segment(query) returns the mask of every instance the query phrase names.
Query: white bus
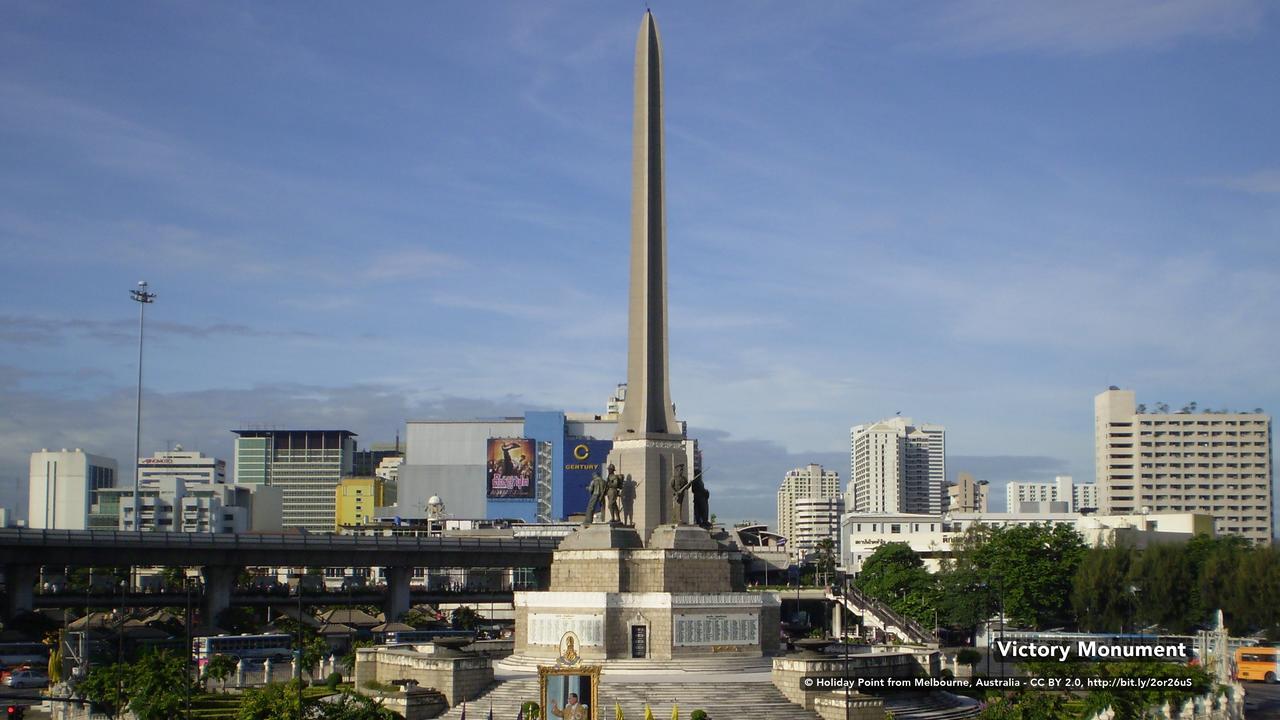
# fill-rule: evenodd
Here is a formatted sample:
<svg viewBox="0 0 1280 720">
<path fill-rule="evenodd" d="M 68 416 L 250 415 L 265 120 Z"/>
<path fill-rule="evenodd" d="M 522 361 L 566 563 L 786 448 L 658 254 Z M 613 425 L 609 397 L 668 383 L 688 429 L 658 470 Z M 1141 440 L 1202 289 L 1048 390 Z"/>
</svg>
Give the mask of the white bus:
<svg viewBox="0 0 1280 720">
<path fill-rule="evenodd" d="M 193 640 L 193 648 L 199 667 L 203 667 L 214 655 L 226 655 L 236 660 L 247 659 L 264 660 L 269 659 L 275 662 L 289 662 L 293 656 L 293 636 L 289 634 L 260 634 L 256 635 L 225 635 L 200 637 Z"/>
</svg>

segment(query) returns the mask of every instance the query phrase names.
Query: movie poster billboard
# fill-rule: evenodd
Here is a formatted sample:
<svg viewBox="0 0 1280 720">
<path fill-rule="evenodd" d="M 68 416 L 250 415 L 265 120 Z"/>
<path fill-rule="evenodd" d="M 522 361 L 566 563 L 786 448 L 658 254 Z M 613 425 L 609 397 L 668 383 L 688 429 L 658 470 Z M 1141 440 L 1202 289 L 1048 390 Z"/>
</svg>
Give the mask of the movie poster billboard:
<svg viewBox="0 0 1280 720">
<path fill-rule="evenodd" d="M 566 438 L 563 471 L 563 512 L 565 517 L 577 513 L 584 513 L 590 496 L 588 488 L 592 478 L 597 472 L 602 472 L 612 445 L 611 441 L 586 438 Z"/>
<path fill-rule="evenodd" d="M 487 463 L 487 498 L 492 499 L 534 499 L 534 478 L 536 462 L 536 453 L 534 440 L 525 438 L 489 438 L 488 442 Z"/>
</svg>

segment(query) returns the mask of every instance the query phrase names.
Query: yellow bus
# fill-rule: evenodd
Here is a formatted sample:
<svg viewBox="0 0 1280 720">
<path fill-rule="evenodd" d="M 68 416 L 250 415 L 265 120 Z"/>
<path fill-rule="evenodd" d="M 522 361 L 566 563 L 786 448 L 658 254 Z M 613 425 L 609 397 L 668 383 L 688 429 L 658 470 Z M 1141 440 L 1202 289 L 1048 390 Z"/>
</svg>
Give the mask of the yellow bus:
<svg viewBox="0 0 1280 720">
<path fill-rule="evenodd" d="M 1274 683 L 1280 675 L 1280 651 L 1272 647 L 1241 647 L 1236 650 L 1235 658 L 1237 679 L 1241 680 L 1264 681 L 1270 683 Z"/>
</svg>

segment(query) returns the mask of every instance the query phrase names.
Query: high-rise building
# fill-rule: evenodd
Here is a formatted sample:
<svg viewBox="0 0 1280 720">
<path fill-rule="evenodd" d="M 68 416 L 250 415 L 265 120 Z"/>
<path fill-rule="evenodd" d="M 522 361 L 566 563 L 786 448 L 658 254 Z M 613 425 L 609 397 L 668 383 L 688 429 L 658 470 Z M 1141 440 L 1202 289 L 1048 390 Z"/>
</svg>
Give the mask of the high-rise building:
<svg viewBox="0 0 1280 720">
<path fill-rule="evenodd" d="M 1273 526 L 1271 475 L 1271 418 L 1260 412 L 1196 412 L 1193 404 L 1175 413 L 1162 406 L 1155 413 L 1135 404 L 1135 392 L 1113 386 L 1095 397 L 1095 447 L 1097 480 L 1102 510 L 1109 514 L 1144 512 L 1203 512 L 1213 516 L 1216 534 L 1240 535 L 1259 543 L 1271 543 Z"/>
<path fill-rule="evenodd" d="M 803 562 L 810 556 L 822 540 L 831 540 L 837 561 L 840 556 L 840 523 L 844 510 L 844 500 L 837 492 L 836 496 L 799 498 L 794 501 L 794 521 L 792 527 L 792 535 L 788 537 L 788 551 L 794 561 Z"/>
<path fill-rule="evenodd" d="M 234 430 L 237 436 L 235 452 L 236 462 L 235 475 L 237 484 L 267 484 L 280 488 L 282 495 L 282 523 L 284 528 L 301 528 L 315 532 L 333 532 L 335 519 L 335 489 L 343 478 L 351 475 L 356 448 L 355 433 L 345 430 Z"/>
<path fill-rule="evenodd" d="M 140 484 L 167 478 L 181 478 L 188 481 L 204 483 L 223 483 L 227 482 L 226 461 L 211 457 L 207 457 L 198 452 L 184 451 L 180 444 L 171 451 L 156 452 L 150 458 L 139 458 L 138 465 Z"/>
<path fill-rule="evenodd" d="M 1066 508 L 1065 512 L 1076 513 L 1099 508 L 1098 486 L 1093 483 L 1075 484 L 1072 475 L 1056 476 L 1053 483 L 1009 482 L 1006 487 L 1006 511 L 1012 513 L 1023 512 L 1023 505 L 1027 503 L 1064 503 Z"/>
<path fill-rule="evenodd" d="M 930 424 L 914 425 L 909 417 L 894 417 L 874 423 L 855 426 L 851 430 L 851 474 L 846 505 L 849 511 L 857 513 L 905 513 L 938 514 L 942 512 L 945 495 L 945 430 L 943 426 Z"/>
<path fill-rule="evenodd" d="M 43 450 L 31 454 L 30 462 L 28 514 L 27 527 L 41 529 L 88 530 L 89 515 L 101 501 L 99 490 L 116 486 L 117 464 L 114 459 L 85 452 L 79 449 L 55 451 Z"/>
<path fill-rule="evenodd" d="M 955 483 L 947 486 L 947 503 L 945 509 L 950 512 L 988 512 L 988 481 L 977 481 L 971 473 L 965 472 L 960 472 Z"/>
<path fill-rule="evenodd" d="M 797 541 L 797 503 L 802 500 L 829 500 L 839 498 L 840 494 L 839 477 L 837 471 L 828 471 L 818 464 L 810 464 L 803 468 L 798 468 L 787 472 L 778 490 L 777 498 L 778 531 L 787 541 L 793 560 L 802 560 Z M 838 513 L 835 521 L 832 532 L 838 532 Z M 809 507 L 809 510 L 817 512 L 818 508 Z"/>
</svg>

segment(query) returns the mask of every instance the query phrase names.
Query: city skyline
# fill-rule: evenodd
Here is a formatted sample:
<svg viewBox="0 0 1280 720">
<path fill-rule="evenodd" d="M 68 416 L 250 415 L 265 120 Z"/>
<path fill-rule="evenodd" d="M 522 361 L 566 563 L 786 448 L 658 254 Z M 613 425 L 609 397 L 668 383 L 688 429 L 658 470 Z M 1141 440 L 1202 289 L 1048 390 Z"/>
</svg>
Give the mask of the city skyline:
<svg viewBox="0 0 1280 720">
<path fill-rule="evenodd" d="M 723 519 L 768 519 L 784 472 L 811 463 L 847 468 L 849 427 L 901 413 L 948 427 L 948 470 L 991 480 L 996 499 L 1005 481 L 1093 480 L 1092 397 L 1110 384 L 1137 391 L 1139 402 L 1273 410 L 1280 391 L 1274 372 L 1280 148 L 1271 134 L 1278 108 L 1267 71 L 1279 58 L 1275 13 L 1255 2 L 1183 3 L 1171 8 L 1108 3 L 1025 11 L 1015 2 L 913 8 L 660 7 L 666 61 L 671 396 L 703 448 L 713 508 Z M 136 327 L 126 290 L 144 278 L 160 296 L 149 312 L 143 455 L 179 443 L 228 460 L 234 426 L 349 426 L 367 444 L 391 439 L 408 418 L 507 415 L 544 407 L 597 412 L 625 373 L 631 50 L 636 9 L 583 6 L 398 7 L 377 17 L 307 14 L 303 8 L 137 6 L 122 7 L 11 5 L 0 10 L 7 42 L 0 43 L 1 245 L 13 259 L 0 273 L 11 289 L 0 322 L 1 482 L 21 478 L 31 451 L 76 446 L 131 466 Z"/>
</svg>

